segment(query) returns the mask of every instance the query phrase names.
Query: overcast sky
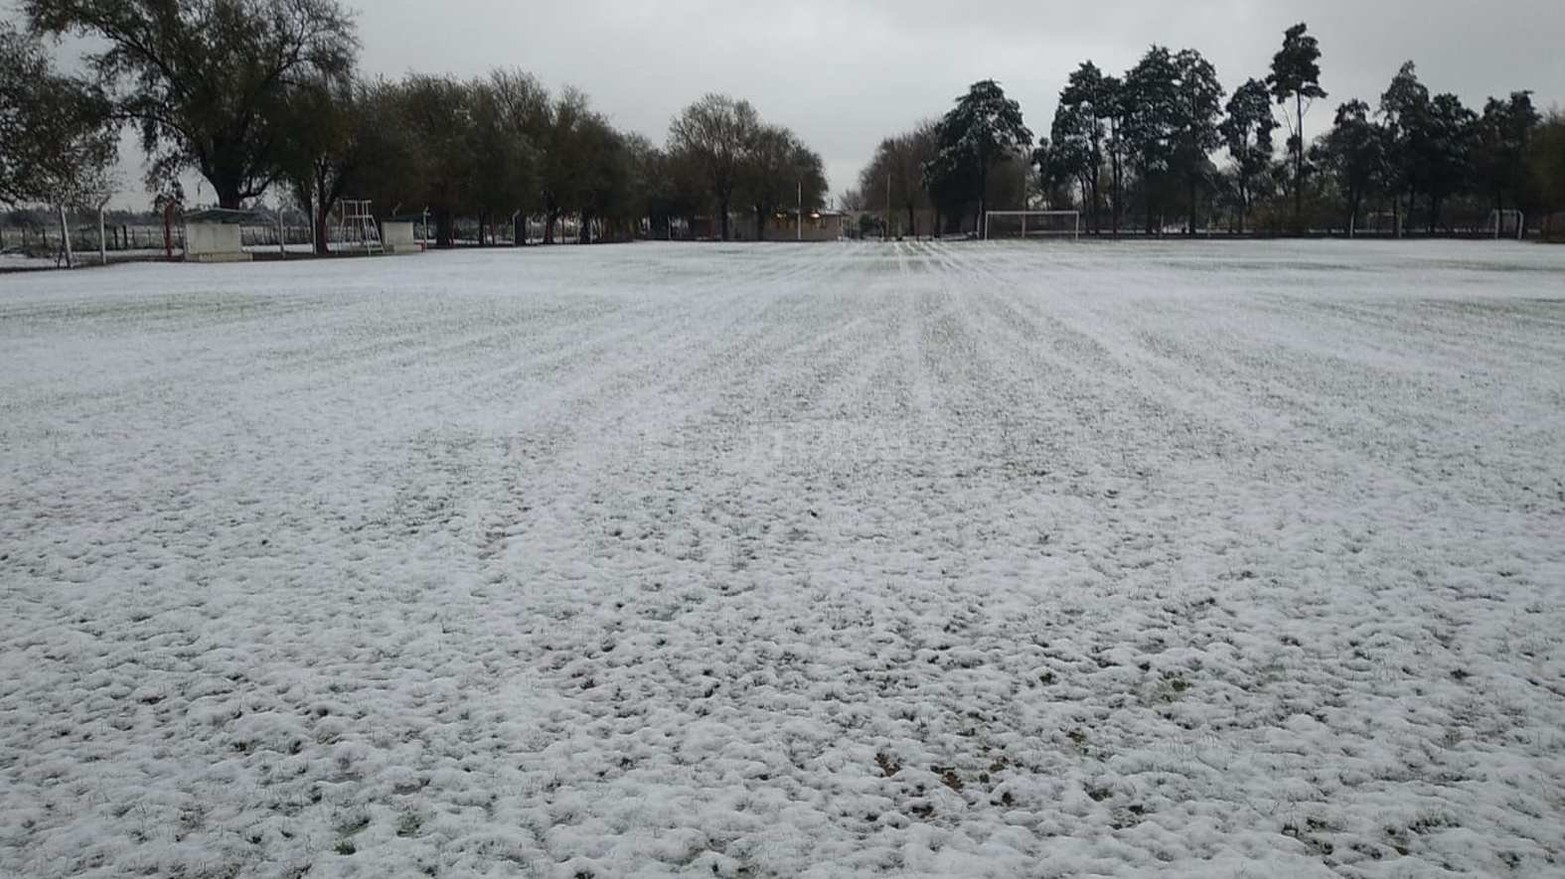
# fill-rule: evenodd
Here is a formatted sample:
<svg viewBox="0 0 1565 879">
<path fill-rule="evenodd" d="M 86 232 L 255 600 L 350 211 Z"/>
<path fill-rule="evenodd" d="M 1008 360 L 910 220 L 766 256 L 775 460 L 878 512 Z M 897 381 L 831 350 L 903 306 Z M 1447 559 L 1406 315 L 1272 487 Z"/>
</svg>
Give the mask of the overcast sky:
<svg viewBox="0 0 1565 879">
<path fill-rule="evenodd" d="M 1374 102 L 1403 60 L 1414 59 L 1431 91 L 1456 91 L 1470 106 L 1517 89 L 1533 89 L 1542 107 L 1565 103 L 1565 2 L 1557 0 L 1334 0 L 1306 3 L 1259 0 L 987 0 L 772 0 L 763 4 L 738 0 L 442 0 L 350 0 L 357 10 L 364 74 L 396 76 L 413 70 L 475 76 L 495 66 L 525 68 L 550 87 L 578 85 L 616 125 L 664 140 L 671 115 L 703 93 L 717 91 L 751 100 L 766 119 L 789 126 L 823 155 L 834 192 L 850 187 L 880 139 L 943 112 L 971 81 L 994 77 L 1019 102 L 1034 133 L 1046 134 L 1064 78 L 1085 58 L 1116 74 L 1130 68 L 1151 43 L 1198 48 L 1214 63 L 1229 92 L 1249 76 L 1264 77 L 1285 28 L 1304 19 L 1321 42 L 1327 101 L 1316 106 L 1308 128 L 1319 131 L 1339 102 L 1358 96 Z"/>
</svg>

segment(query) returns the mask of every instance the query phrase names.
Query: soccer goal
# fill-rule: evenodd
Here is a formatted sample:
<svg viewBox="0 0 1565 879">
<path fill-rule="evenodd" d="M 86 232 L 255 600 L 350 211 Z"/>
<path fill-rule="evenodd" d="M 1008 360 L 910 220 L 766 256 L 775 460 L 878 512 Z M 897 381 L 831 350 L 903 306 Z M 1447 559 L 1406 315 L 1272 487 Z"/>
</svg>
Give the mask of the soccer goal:
<svg viewBox="0 0 1565 879">
<path fill-rule="evenodd" d="M 1525 214 L 1519 210 L 1491 210 L 1487 227 L 1493 233 L 1493 237 L 1497 240 L 1513 237 L 1521 241 L 1525 236 Z"/>
<path fill-rule="evenodd" d="M 1080 234 L 1080 211 L 987 211 L 984 217 L 983 239 L 996 239 L 1061 238 L 1078 239 Z"/>
</svg>

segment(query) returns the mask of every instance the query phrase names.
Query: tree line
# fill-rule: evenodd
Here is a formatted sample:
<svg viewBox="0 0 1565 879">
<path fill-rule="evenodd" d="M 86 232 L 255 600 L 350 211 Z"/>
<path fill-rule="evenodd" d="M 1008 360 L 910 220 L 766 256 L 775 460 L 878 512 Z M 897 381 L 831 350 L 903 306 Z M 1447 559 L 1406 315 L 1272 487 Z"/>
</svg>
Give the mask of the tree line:
<svg viewBox="0 0 1565 879">
<path fill-rule="evenodd" d="M 316 251 L 326 252 L 333 209 L 345 198 L 372 200 L 378 215 L 428 215 L 440 245 L 453 244 L 457 218 L 476 219 L 482 241 L 524 240 L 529 217 L 543 220 L 545 242 L 553 243 L 562 218 L 574 218 L 585 241 L 625 238 L 716 214 L 715 233 L 731 238 L 730 213 L 751 215 L 759 237 L 777 211 L 821 207 L 827 188 L 821 157 L 788 128 L 766 122 L 749 102 L 709 94 L 673 118 L 665 145 L 616 128 L 575 88 L 552 93 L 522 70 L 501 70 L 473 79 L 415 73 L 396 80 L 362 78 L 355 71 L 358 46 L 353 18 L 333 0 L 160 0 L 23 0 L 24 30 L 0 22 L 0 204 L 99 208 L 113 193 L 112 171 L 120 127 L 133 125 L 150 164 L 146 184 L 164 202 L 183 202 L 182 176 L 193 171 L 209 184 L 221 209 L 242 209 L 268 194 L 290 200 L 310 215 Z M 88 73 L 70 77 L 52 69 L 44 40 L 68 34 L 90 37 L 102 47 L 88 56 Z"/>
<path fill-rule="evenodd" d="M 938 229 L 956 232 L 969 217 L 974 228 L 993 204 L 1006 209 L 1060 208 L 1081 210 L 1089 232 L 1118 234 L 1133 220 L 1149 235 L 1179 224 L 1187 234 L 1224 222 L 1230 231 L 1281 233 L 1340 228 L 1351 234 L 1361 228 L 1371 204 L 1391 215 L 1391 230 L 1400 235 L 1420 219 L 1425 232 L 1452 231 L 1451 204 L 1476 212 L 1520 210 L 1533 214 L 1565 210 L 1565 115 L 1540 113 L 1527 90 L 1488 100 L 1481 111 L 1467 108 L 1454 93 L 1431 94 L 1411 61 L 1403 65 L 1375 105 L 1353 99 L 1337 107 L 1330 130 L 1308 142 L 1303 133 L 1312 104 L 1329 96 L 1320 84 L 1322 49 L 1303 23 L 1287 29 L 1267 76 L 1249 78 L 1230 95 L 1200 51 L 1154 46 L 1126 73 L 1114 77 L 1087 60 L 1069 75 L 1048 134 L 1035 139 L 1015 102 L 991 79 L 974 84 L 943 117 L 882 141 L 847 200 L 853 207 L 882 209 L 896 226 L 913 231 L 917 212 L 933 212 Z"/>
</svg>

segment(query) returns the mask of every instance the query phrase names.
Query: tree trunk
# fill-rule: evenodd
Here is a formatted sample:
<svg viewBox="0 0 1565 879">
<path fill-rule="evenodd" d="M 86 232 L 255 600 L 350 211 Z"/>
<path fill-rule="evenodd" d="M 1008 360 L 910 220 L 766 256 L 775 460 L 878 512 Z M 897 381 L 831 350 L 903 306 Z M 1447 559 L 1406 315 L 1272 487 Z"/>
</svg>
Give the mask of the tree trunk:
<svg viewBox="0 0 1565 879">
<path fill-rule="evenodd" d="M 1239 220 L 1238 229 L 1238 234 L 1242 236 L 1246 231 L 1248 210 L 1250 202 L 1250 196 L 1248 183 L 1249 179 L 1247 175 L 1241 175 L 1239 179 L 1239 193 L 1240 199 L 1238 215 Z"/>
<path fill-rule="evenodd" d="M 907 204 L 908 233 L 912 238 L 917 238 L 916 218 L 915 209 L 911 199 Z M 799 221 L 802 223 L 802 213 Z"/>
<path fill-rule="evenodd" d="M 560 213 L 558 208 L 552 207 L 546 209 L 545 217 L 544 245 L 553 245 L 556 240 L 556 227 Z"/>
<path fill-rule="evenodd" d="M 1112 233 L 1117 239 L 1120 231 L 1121 208 L 1122 166 L 1123 159 L 1118 148 L 1118 123 L 1115 119 L 1110 121 L 1110 135 L 1112 143 L 1110 157 L 1112 184 L 1112 206 L 1111 215 Z"/>
<path fill-rule="evenodd" d="M 1098 155 L 1090 175 L 1091 203 L 1090 227 L 1092 234 L 1097 235 L 1101 234 L 1100 221 L 1101 200 L 1100 195 L 1101 173 L 1101 157 Z"/>
<path fill-rule="evenodd" d="M 987 223 L 986 219 L 987 201 L 987 186 L 988 168 L 986 160 L 980 159 L 980 166 L 978 214 L 975 226 L 979 238 L 987 238 Z"/>
<path fill-rule="evenodd" d="M 328 210 L 323 199 L 317 205 L 312 217 L 313 237 L 313 249 L 315 254 L 319 256 L 329 255 L 329 236 L 328 232 L 329 216 Z"/>
<path fill-rule="evenodd" d="M 1302 127 L 1302 91 L 1296 94 L 1296 110 L 1295 177 L 1295 221 L 1296 231 L 1300 234 L 1305 232 L 1302 213 L 1302 165 L 1304 149 L 1304 139 Z"/>
<path fill-rule="evenodd" d="M 242 200 L 239 187 L 236 183 L 213 181 L 208 181 L 213 184 L 214 190 L 219 200 L 219 208 L 230 210 L 238 210 L 242 208 Z"/>
<path fill-rule="evenodd" d="M 1195 238 L 1198 216 L 1198 208 L 1197 181 L 1193 176 L 1188 182 L 1189 208 L 1189 217 L 1187 225 L 1187 237 Z"/>
<path fill-rule="evenodd" d="M 442 207 L 435 212 L 436 224 L 436 247 L 449 248 L 454 246 L 454 227 L 452 211 Z"/>
<path fill-rule="evenodd" d="M 720 198 L 719 203 L 721 230 L 721 240 L 726 243 L 730 240 L 729 197 L 726 195 Z"/>
<path fill-rule="evenodd" d="M 1155 204 L 1148 176 L 1144 168 L 1141 177 L 1143 185 L 1146 189 L 1144 225 L 1147 237 L 1152 237 L 1154 232 Z"/>
<path fill-rule="evenodd" d="M 757 206 L 755 210 L 757 223 L 756 232 L 756 241 L 765 241 L 766 237 L 765 220 L 767 213 L 762 207 Z"/>
</svg>

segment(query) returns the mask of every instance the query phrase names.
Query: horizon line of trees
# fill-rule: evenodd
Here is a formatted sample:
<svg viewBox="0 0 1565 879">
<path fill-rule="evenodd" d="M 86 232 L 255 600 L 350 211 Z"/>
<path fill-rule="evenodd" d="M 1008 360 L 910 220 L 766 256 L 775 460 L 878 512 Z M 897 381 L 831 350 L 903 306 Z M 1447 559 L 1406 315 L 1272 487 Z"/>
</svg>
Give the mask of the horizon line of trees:
<svg viewBox="0 0 1565 879">
<path fill-rule="evenodd" d="M 933 213 L 935 230 L 950 232 L 979 228 L 986 210 L 1051 208 L 1081 210 L 1086 232 L 1119 234 L 1135 219 L 1146 234 L 1162 234 L 1176 217 L 1186 235 L 1223 223 L 1232 232 L 1304 233 L 1339 228 L 1356 235 L 1371 205 L 1390 215 L 1393 235 L 1408 232 L 1421 210 L 1425 232 L 1453 231 L 1453 204 L 1468 216 L 1565 211 L 1565 113 L 1541 114 L 1527 90 L 1488 100 L 1480 112 L 1466 107 L 1454 93 L 1431 94 L 1411 61 L 1402 66 L 1375 107 L 1356 98 L 1338 106 L 1330 129 L 1307 143 L 1304 122 L 1314 103 L 1328 97 L 1320 82 L 1322 50 L 1305 23 L 1288 28 L 1266 76 L 1248 78 L 1230 96 L 1201 52 L 1155 45 L 1123 76 L 1107 75 L 1089 59 L 1070 74 L 1047 136 L 1035 139 L 1015 102 L 992 79 L 975 83 L 943 116 L 881 141 L 844 205 L 885 212 L 884 223 L 913 233 L 919 212 Z M 1286 129 L 1279 156 L 1278 129 Z"/>
<path fill-rule="evenodd" d="M 413 72 L 397 80 L 360 78 L 354 69 L 359 47 L 353 18 L 334 0 L 179 0 L 155 5 L 131 0 L 22 0 L 25 30 L 0 21 L 0 206 L 98 210 L 119 187 L 112 174 L 122 126 L 133 125 L 148 161 L 147 186 L 158 206 L 184 203 L 181 178 L 192 171 L 209 184 L 221 209 L 246 209 L 268 194 L 308 214 L 316 251 L 327 251 L 332 212 L 343 199 L 371 200 L 378 215 L 429 215 L 438 245 L 452 245 L 457 217 L 476 218 L 483 241 L 525 241 L 527 218 L 542 218 L 545 243 L 553 243 L 562 217 L 575 218 L 584 242 L 625 238 L 717 213 L 721 238 L 732 237 L 731 212 L 753 214 L 757 236 L 764 237 L 770 216 L 786 208 L 821 208 L 827 189 L 821 157 L 788 128 L 768 122 L 748 102 L 711 93 L 673 118 L 665 145 L 614 127 L 579 89 L 566 88 L 554 95 L 523 70 L 499 70 L 471 80 Z M 87 56 L 88 73 L 70 77 L 52 69 L 45 40 L 65 35 L 92 37 L 102 47 Z"/>
<path fill-rule="evenodd" d="M 457 217 L 476 218 L 483 241 L 525 240 L 527 218 L 541 218 L 547 243 L 564 217 L 576 218 L 586 241 L 621 238 L 710 216 L 726 241 L 736 212 L 752 216 L 762 237 L 769 217 L 789 206 L 818 209 L 827 197 L 821 158 L 789 129 L 769 123 L 746 101 L 708 94 L 673 118 L 665 144 L 617 129 L 575 88 L 552 94 L 522 70 L 498 70 L 474 79 L 414 73 L 397 80 L 360 78 L 354 68 L 359 48 L 353 18 L 333 0 L 167 0 L 21 0 L 25 31 L 0 21 L 0 206 L 101 209 L 120 184 L 112 177 L 120 129 L 133 125 L 149 163 L 146 183 L 158 206 L 183 203 L 181 178 L 192 171 L 210 184 L 221 208 L 241 209 L 270 194 L 310 215 L 316 249 L 326 250 L 331 212 L 343 198 L 369 199 L 381 215 L 429 215 L 439 244 L 452 244 Z M 1120 232 L 1135 220 L 1150 235 L 1179 219 L 1186 234 L 1224 222 L 1233 231 L 1303 232 L 1324 227 L 1357 231 L 1372 206 L 1402 235 L 1420 210 L 1426 231 L 1450 230 L 1453 212 L 1565 210 L 1565 115 L 1540 113 L 1527 90 L 1489 100 L 1479 113 L 1450 93 L 1432 94 L 1406 62 L 1374 106 L 1357 99 L 1339 105 L 1330 130 L 1307 143 L 1303 133 L 1311 105 L 1328 97 L 1320 82 L 1322 49 L 1303 23 L 1287 29 L 1266 77 L 1246 79 L 1230 96 L 1201 52 L 1155 45 L 1123 76 L 1107 75 L 1089 60 L 1071 73 L 1047 136 L 1034 137 L 1017 105 L 993 79 L 976 82 L 944 116 L 882 141 L 844 207 L 881 207 L 915 227 L 918 212 L 933 212 L 936 230 L 959 231 L 969 216 L 975 228 L 989 208 L 1071 207 L 1083 211 L 1089 233 Z M 94 37 L 86 74 L 68 77 L 52 68 L 44 40 L 65 35 Z"/>
</svg>

